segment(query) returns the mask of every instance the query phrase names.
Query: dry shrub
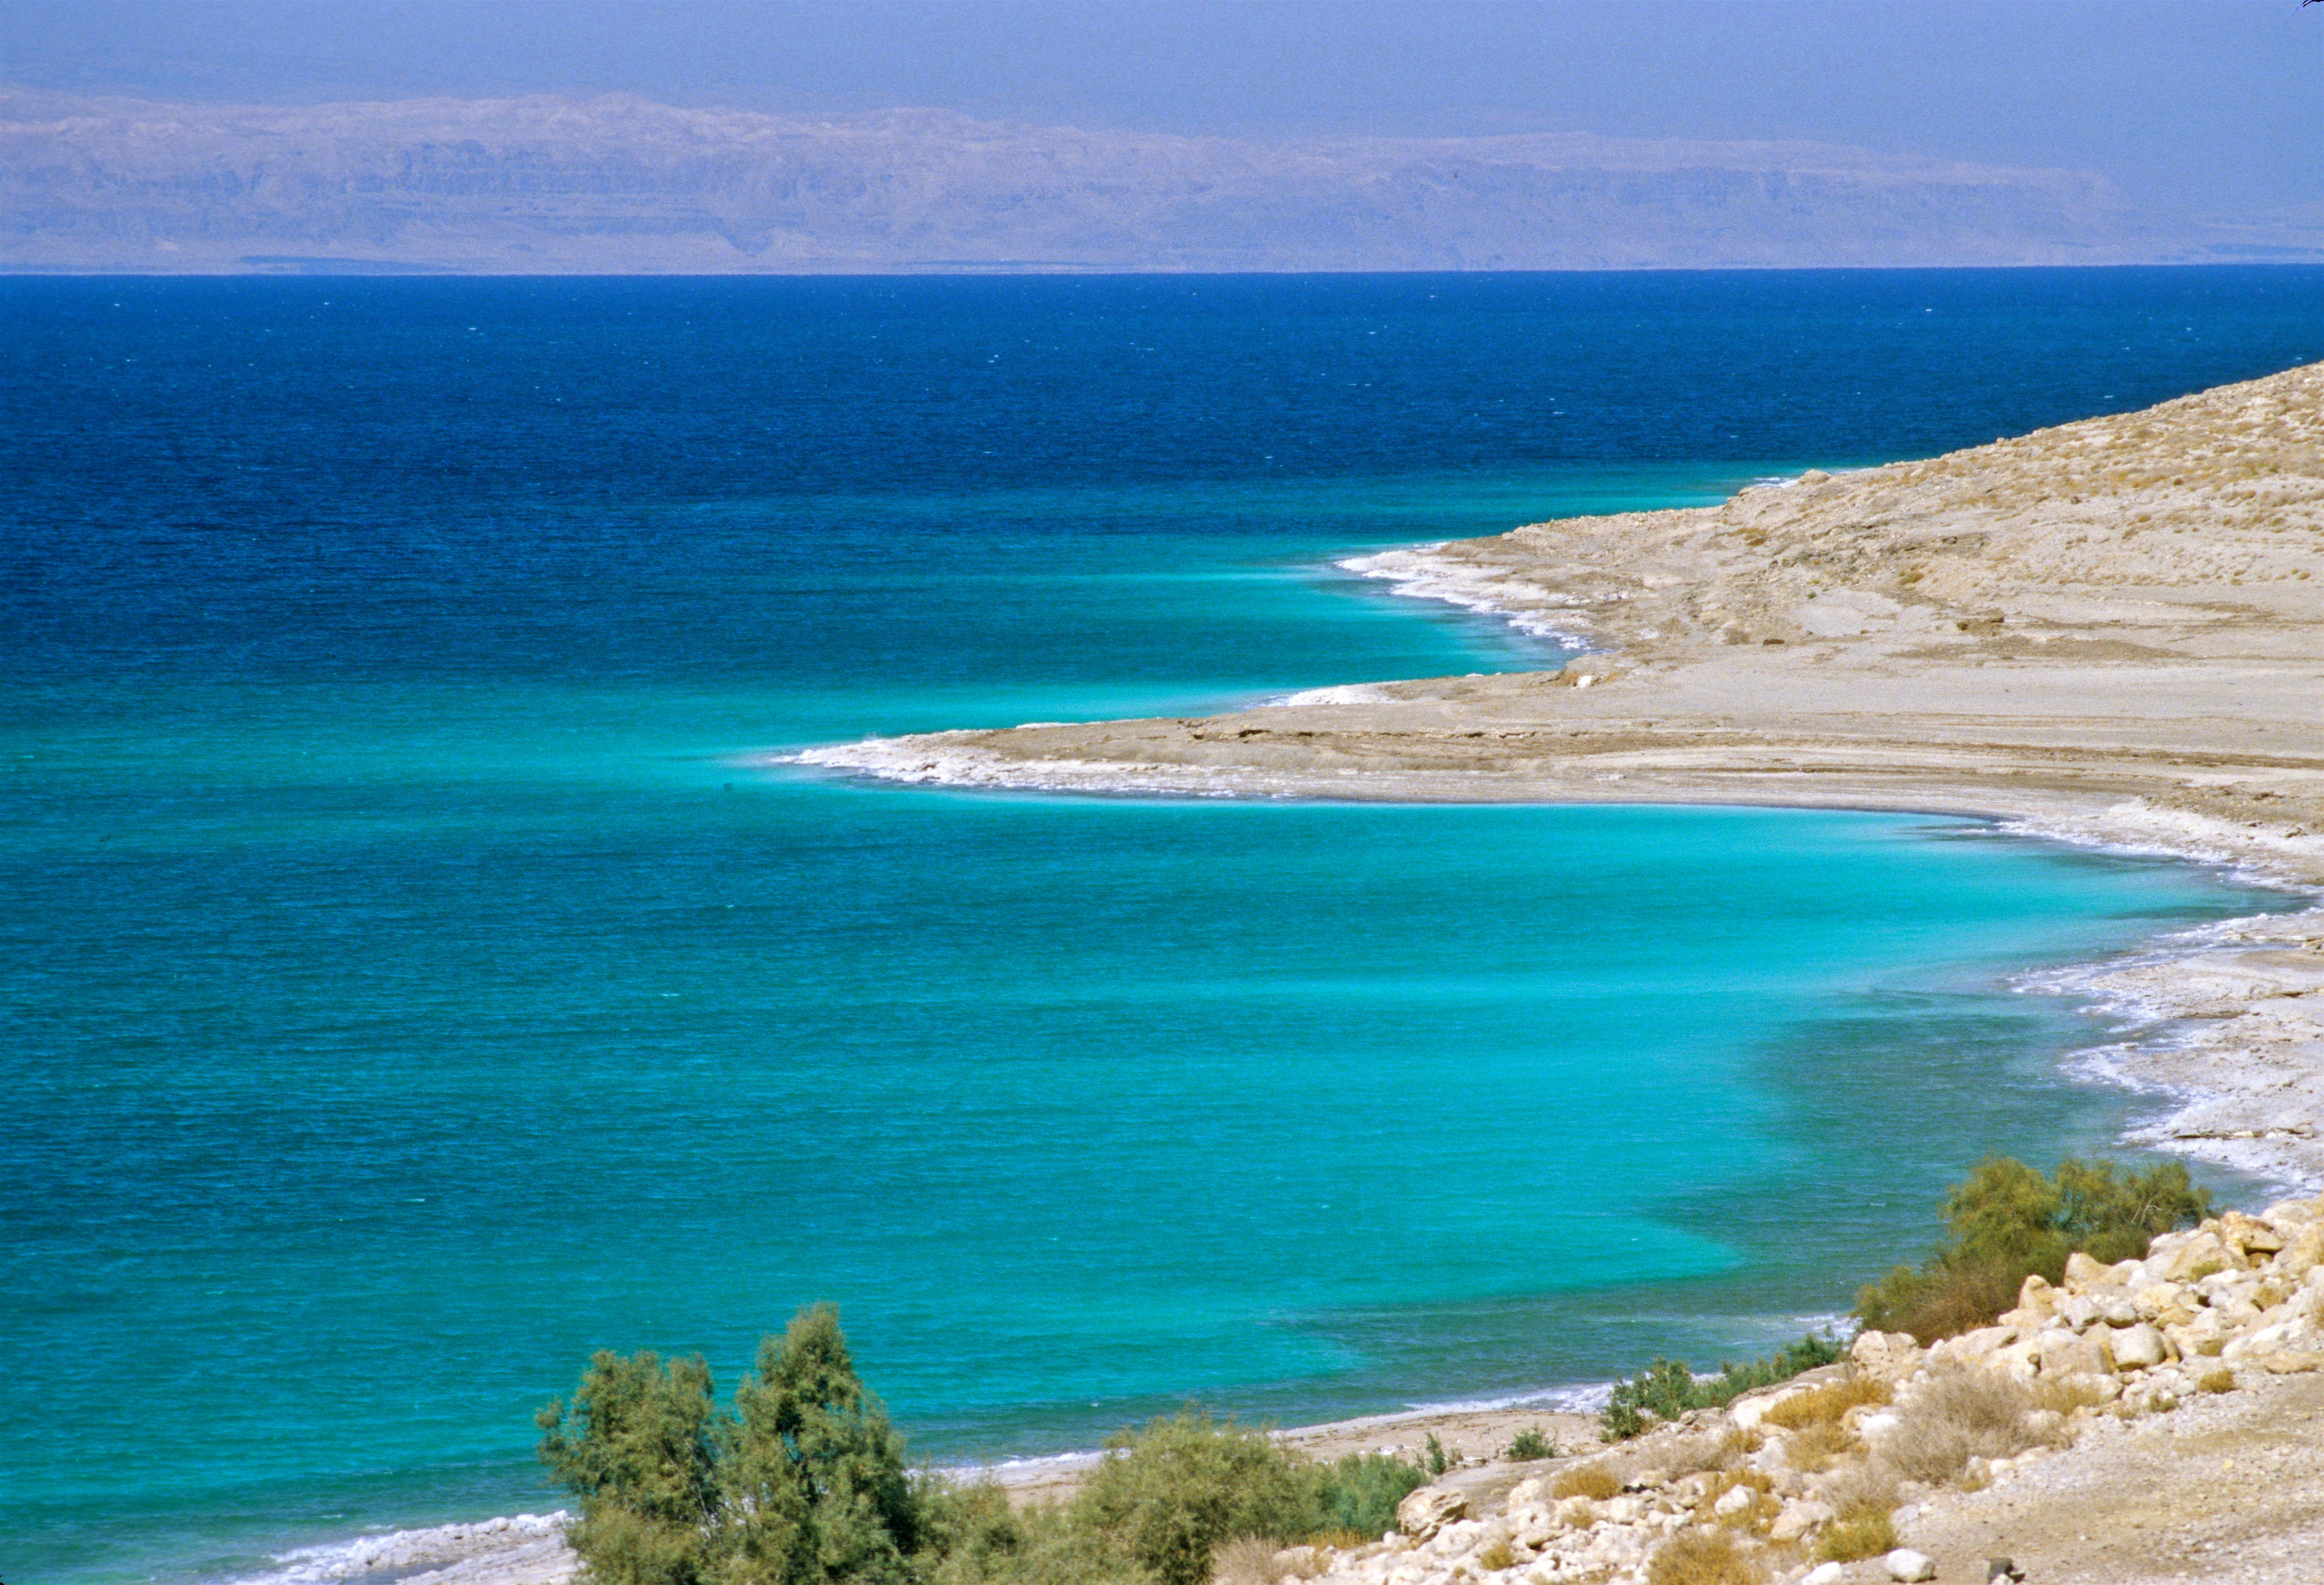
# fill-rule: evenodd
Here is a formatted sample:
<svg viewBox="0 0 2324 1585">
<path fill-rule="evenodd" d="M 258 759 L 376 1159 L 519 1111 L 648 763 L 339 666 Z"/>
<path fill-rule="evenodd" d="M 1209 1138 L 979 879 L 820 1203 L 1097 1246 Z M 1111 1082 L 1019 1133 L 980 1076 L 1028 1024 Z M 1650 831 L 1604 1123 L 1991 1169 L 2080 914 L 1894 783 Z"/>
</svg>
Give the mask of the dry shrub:
<svg viewBox="0 0 2324 1585">
<path fill-rule="evenodd" d="M 1858 1439 L 1837 1420 L 1814 1420 L 1791 1433 L 1784 1442 L 1784 1456 L 1794 1468 L 1808 1473 L 1821 1470 L 1858 1446 Z"/>
<path fill-rule="evenodd" d="M 1884 1507 L 1858 1507 L 1841 1511 L 1820 1534 L 1814 1553 L 1819 1562 L 1845 1563 L 1887 1553 L 1898 1544 L 1890 1511 Z"/>
<path fill-rule="evenodd" d="M 1931 1373 L 1896 1425 L 1882 1441 L 1882 1453 L 1905 1478 L 1935 1485 L 1956 1478 L 1972 1457 L 2006 1458 L 2025 1450 L 2039 1439 L 2026 1423 L 2037 1405 L 2030 1390 L 2001 1371 L 1972 1367 L 1957 1367 Z"/>
<path fill-rule="evenodd" d="M 2197 1378 L 2196 1385 L 2200 1391 L 2211 1394 L 2224 1393 L 2235 1389 L 2236 1379 L 2232 1370 L 2225 1367 L 2218 1367 L 2205 1372 Z"/>
<path fill-rule="evenodd" d="M 1730 1426 L 1722 1430 L 1700 1433 L 1673 1440 L 1661 1451 L 1654 1465 L 1663 1481 L 1674 1481 L 1692 1474 L 1726 1471 L 1738 1466 L 1764 1445 L 1764 1439 L 1756 1432 Z"/>
<path fill-rule="evenodd" d="M 1838 1468 L 1819 1483 L 1818 1494 L 1840 1514 L 1877 1508 L 1884 1513 L 1893 1509 L 1900 1500 L 1899 1478 L 1894 1469 L 1881 1461 L 1874 1460 Z"/>
<path fill-rule="evenodd" d="M 1552 1483 L 1549 1493 L 1555 1500 L 1582 1496 L 1595 1500 L 1609 1500 L 1619 1495 L 1623 1488 L 1623 1481 L 1613 1470 L 1600 1462 L 1577 1466 L 1562 1471 Z"/>
<path fill-rule="evenodd" d="M 2069 1415 L 2078 1409 L 2095 1406 L 2107 1399 L 2093 1378 L 2081 1376 L 2038 1378 L 2030 1390 L 2037 1407 Z"/>
<path fill-rule="evenodd" d="M 1858 1376 L 1812 1388 L 1774 1405 L 1764 1415 L 1765 1421 L 1786 1431 L 1800 1431 L 1817 1424 L 1838 1425 L 1849 1410 L 1864 1405 L 1888 1404 L 1892 1395 L 1887 1384 L 1870 1378 Z"/>
<path fill-rule="evenodd" d="M 1256 1537 L 1241 1537 L 1221 1544 L 1213 1553 L 1212 1585 L 1274 1585 L 1280 1575 L 1276 1563 L 1277 1549 L 1274 1542 Z"/>
<path fill-rule="evenodd" d="M 1498 1540 L 1489 1544 L 1479 1552 L 1477 1557 L 1479 1566 L 1487 1571 L 1499 1571 L 1512 1567 L 1516 1559 L 1508 1542 Z"/>
<path fill-rule="evenodd" d="M 1723 1531 L 1688 1531 L 1678 1535 L 1658 1551 L 1650 1562 L 1647 1576 L 1649 1585 L 1764 1585 L 1766 1571 Z"/>
<path fill-rule="evenodd" d="M 1762 1471 L 1748 1470 L 1720 1475 L 1708 1485 L 1698 1507 L 1701 1521 L 1731 1529 L 1752 1530 L 1773 1520 L 1781 1502 L 1770 1497 L 1774 1481 Z M 1752 1492 L 1752 1506 L 1729 1516 L 1718 1516 L 1715 1511 L 1717 1504 L 1738 1487 Z"/>
</svg>

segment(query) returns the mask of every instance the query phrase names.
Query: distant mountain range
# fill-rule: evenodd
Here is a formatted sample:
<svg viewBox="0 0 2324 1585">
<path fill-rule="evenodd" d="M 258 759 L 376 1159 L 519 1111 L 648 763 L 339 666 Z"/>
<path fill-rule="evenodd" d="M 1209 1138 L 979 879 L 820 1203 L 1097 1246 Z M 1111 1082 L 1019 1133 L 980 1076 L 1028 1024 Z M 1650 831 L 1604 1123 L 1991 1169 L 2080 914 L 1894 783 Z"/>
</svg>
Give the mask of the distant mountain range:
<svg viewBox="0 0 2324 1585">
<path fill-rule="evenodd" d="M 399 271 L 506 273 L 1125 270 L 1201 272 L 2016 264 L 2324 256 L 2324 224 L 2171 225 L 2143 218 L 2104 179 L 2085 172 L 1954 164 L 1817 144 L 1621 141 L 1583 135 L 1260 140 L 1021 126 L 919 109 L 825 117 L 679 108 L 624 97 L 228 106 L 0 92 L 0 270 L 176 272 Z"/>
</svg>

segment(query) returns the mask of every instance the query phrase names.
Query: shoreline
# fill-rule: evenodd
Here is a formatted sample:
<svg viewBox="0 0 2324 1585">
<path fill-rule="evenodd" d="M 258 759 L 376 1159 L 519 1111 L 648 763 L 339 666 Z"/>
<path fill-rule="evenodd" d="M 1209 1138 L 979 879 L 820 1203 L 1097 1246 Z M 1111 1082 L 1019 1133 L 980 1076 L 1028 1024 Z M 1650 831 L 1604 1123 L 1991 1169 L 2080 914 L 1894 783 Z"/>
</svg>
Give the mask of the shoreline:
<svg viewBox="0 0 2324 1585">
<path fill-rule="evenodd" d="M 1501 536 L 1351 558 L 1342 567 L 1580 650 L 1558 670 L 1321 687 L 1215 717 L 1069 723 L 864 740 L 761 760 L 916 785 L 1106 795 L 1422 802 L 1693 804 L 1887 811 L 1982 817 L 2009 835 L 2232 867 L 2251 882 L 2308 898 L 2307 907 L 2181 931 L 2107 962 L 2020 974 L 2015 983 L 2126 1021 L 2126 1038 L 2071 1053 L 2060 1075 L 2159 1098 L 2125 1141 L 2182 1154 L 2310 1194 L 2324 1184 L 2324 372 L 2319 365 L 1943 456 L 1748 489 L 1722 505 L 1535 524 Z M 1410 1446 L 1432 1433 L 1462 1455 L 1493 1452 L 1530 1424 L 1570 1445 L 1595 1433 L 1590 1419 L 1545 1406 L 1420 1409 L 1281 1430 L 1281 1439 L 1321 1457 Z M 369 1539 L 431 1536 L 466 1549 L 398 1576 L 409 1585 L 549 1585 L 569 1575 L 512 1558 L 513 1538 L 474 1525 Z M 1062 1494 L 1098 1455 L 1091 1451 L 992 1468 L 1018 1501 Z M 1469 1484 L 1502 1497 L 1521 1476 L 1507 1465 Z M 272 1585 L 354 1577 L 347 1572 L 258 1575 Z"/>
<path fill-rule="evenodd" d="M 1145 797 L 1422 802 L 1692 804 L 1886 811 L 1979 817 L 2015 835 L 2229 867 L 2252 882 L 2310 898 L 2308 910 L 2253 917 L 2056 982 L 2138 1027 L 2081 1073 L 2170 1103 L 2128 1138 L 2311 1192 L 2324 1183 L 2324 364 L 1943 456 L 1748 487 L 1719 506 L 1558 520 L 1495 536 L 1352 556 L 1338 568 L 1578 649 L 1558 669 L 1316 687 L 1223 714 L 936 733 L 813 748 L 759 761 L 922 786 Z"/>
</svg>

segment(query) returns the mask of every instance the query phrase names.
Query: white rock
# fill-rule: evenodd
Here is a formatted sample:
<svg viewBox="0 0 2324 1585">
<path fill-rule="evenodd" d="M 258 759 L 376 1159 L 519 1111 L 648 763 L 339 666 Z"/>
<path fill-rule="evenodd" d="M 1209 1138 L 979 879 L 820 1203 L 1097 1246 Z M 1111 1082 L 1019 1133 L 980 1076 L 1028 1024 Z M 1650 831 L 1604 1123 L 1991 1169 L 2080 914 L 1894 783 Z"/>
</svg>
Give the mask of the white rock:
<svg viewBox="0 0 2324 1585">
<path fill-rule="evenodd" d="M 1406 1534 L 1419 1540 L 1433 1536 L 1446 1525 L 1467 1516 L 1468 1498 L 1459 1491 L 1445 1487 L 1425 1486 L 1414 1490 L 1398 1504 L 1396 1515 L 1399 1528 Z"/>
<path fill-rule="evenodd" d="M 1923 1553 L 1909 1548 L 1899 1548 L 1888 1553 L 1884 1561 L 1888 1576 L 1893 1581 L 1908 1582 L 1933 1580 L 1936 1577 L 1936 1566 L 1932 1559 Z"/>
<path fill-rule="evenodd" d="M 2099 1281 L 2110 1268 L 2101 1265 L 2085 1252 L 2076 1251 L 2069 1255 L 2063 1272 L 2065 1286 L 2070 1292 L 2080 1293 Z"/>
<path fill-rule="evenodd" d="M 1821 1501 L 1802 1498 L 1785 1501 L 1770 1528 L 1769 1538 L 1777 1543 L 1795 1542 L 1808 1532 L 1835 1516 L 1835 1510 L 1831 1505 Z"/>
<path fill-rule="evenodd" d="M 1719 1498 L 1713 1508 L 1714 1513 L 1723 1517 L 1741 1514 L 1753 1507 L 1757 1498 L 1757 1492 L 1748 1486 L 1739 1485 L 1730 1488 Z"/>
<path fill-rule="evenodd" d="M 2153 1325 L 2142 1323 L 2116 1332 L 2111 1341 L 2115 1367 L 2117 1372 L 2136 1369 L 2146 1369 L 2163 1364 L 2168 1357 L 2168 1347 L 2163 1335 Z"/>
<path fill-rule="evenodd" d="M 1892 1384 L 1909 1377 L 1919 1366 L 1924 1354 L 1909 1334 L 1867 1331 L 1859 1334 L 1851 1346 L 1849 1356 L 1860 1372 L 1876 1380 Z"/>
<path fill-rule="evenodd" d="M 1846 1571 L 1841 1564 L 1835 1562 L 1825 1562 L 1812 1569 L 1801 1579 L 1798 1585 L 1840 1585 L 1845 1578 Z"/>
</svg>

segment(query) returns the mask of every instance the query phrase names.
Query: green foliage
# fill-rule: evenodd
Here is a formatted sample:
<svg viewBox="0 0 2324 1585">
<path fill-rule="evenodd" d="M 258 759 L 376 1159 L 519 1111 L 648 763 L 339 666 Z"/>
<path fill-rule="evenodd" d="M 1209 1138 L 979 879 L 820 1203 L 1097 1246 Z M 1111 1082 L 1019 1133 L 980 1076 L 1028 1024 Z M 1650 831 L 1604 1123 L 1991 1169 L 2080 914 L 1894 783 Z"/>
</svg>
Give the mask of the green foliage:
<svg viewBox="0 0 2324 1585">
<path fill-rule="evenodd" d="M 1625 1440 L 1637 1436 L 1655 1422 L 1674 1420 L 1692 1410 L 1723 1406 L 1743 1393 L 1784 1381 L 1845 1357 L 1845 1350 L 1834 1339 L 1811 1333 L 1769 1358 L 1748 1363 L 1723 1362 L 1719 1375 L 1698 1380 L 1685 1362 L 1657 1359 L 1635 1378 L 1617 1383 L 1600 1421 L 1609 1440 Z"/>
<path fill-rule="evenodd" d="M 539 1456 L 577 1497 L 581 1516 L 569 1533 L 572 1544 L 604 1585 L 696 1585 L 712 1576 L 711 1529 L 720 1509 L 715 1465 L 722 1427 L 713 1406 L 711 1373 L 699 1357 L 663 1361 L 650 1350 L 628 1359 L 603 1350 L 595 1354 L 571 1401 L 554 1400 L 535 1417 L 544 1434 Z"/>
<path fill-rule="evenodd" d="M 2155 1235 L 2200 1221 L 2212 1212 L 2209 1193 L 2192 1185 L 2183 1163 L 2164 1163 L 2141 1173 L 2110 1161 L 2065 1160 L 2053 1178 L 2009 1157 L 1990 1157 L 1978 1163 L 1943 1203 L 1949 1238 L 1918 1269 L 1901 1266 L 1860 1293 L 1857 1309 L 1868 1329 L 1907 1332 L 1923 1344 L 1988 1323 L 2014 1304 L 2024 1276 L 2038 1273 L 2053 1283 L 2061 1279 L 2068 1255 L 2080 1250 L 2106 1264 L 2144 1256 Z"/>
<path fill-rule="evenodd" d="M 1429 1479 L 1425 1470 L 1406 1461 L 1375 1452 L 1347 1455 L 1319 1471 L 1318 1497 L 1323 1530 L 1356 1533 L 1373 1539 L 1396 1527 L 1396 1508 L 1405 1497 Z"/>
<path fill-rule="evenodd" d="M 1432 1479 L 1442 1475 L 1453 1466 L 1454 1460 L 1433 1432 L 1425 1436 L 1425 1462 L 1427 1473 Z"/>
<path fill-rule="evenodd" d="M 1521 1429 L 1514 1438 L 1507 1452 L 1507 1457 L 1513 1461 L 1535 1461 L 1557 1457 L 1556 1445 L 1538 1426 Z"/>
<path fill-rule="evenodd" d="M 818 1305 L 796 1318 L 782 1340 L 763 1340 L 755 1377 L 742 1384 L 731 1415 L 714 1407 L 711 1372 L 698 1357 L 662 1363 L 650 1351 L 627 1359 L 602 1350 L 594 1357 L 570 1406 L 557 1401 L 540 1412 L 540 1457 L 579 1499 L 581 1517 L 569 1537 L 597 1585 L 912 1585 L 909 1554 L 919 1547 L 919 1491 L 905 1478 L 900 1441 L 853 1371 L 835 1311 Z"/>
<path fill-rule="evenodd" d="M 721 1472 L 728 1538 L 740 1562 L 733 1580 L 784 1585 L 906 1585 L 911 1577 L 905 1555 L 918 1548 L 917 1520 L 900 1442 L 880 1405 L 856 1377 L 835 1310 L 820 1304 L 796 1316 L 781 1340 L 763 1339 L 754 1376 L 737 1388 L 735 1423 Z"/>
<path fill-rule="evenodd" d="M 1209 1579 L 1213 1552 L 1222 1543 L 1248 1536 L 1286 1542 L 1313 1534 L 1323 1526 L 1316 1484 L 1310 1467 L 1260 1432 L 1189 1413 L 1152 1422 L 1142 1433 L 1118 1435 L 1072 1504 L 1076 1526 L 1114 1539 L 1130 1559 L 1160 1585 L 1202 1585 Z"/>
</svg>

